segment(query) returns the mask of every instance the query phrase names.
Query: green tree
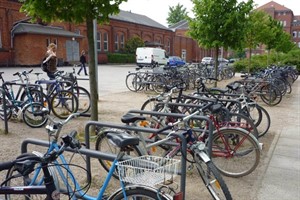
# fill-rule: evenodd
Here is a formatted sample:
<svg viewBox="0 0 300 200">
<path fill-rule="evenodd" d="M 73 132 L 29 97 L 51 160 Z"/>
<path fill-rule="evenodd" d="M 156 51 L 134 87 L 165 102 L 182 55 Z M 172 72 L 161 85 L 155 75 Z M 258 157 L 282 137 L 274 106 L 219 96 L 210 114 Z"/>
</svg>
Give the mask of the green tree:
<svg viewBox="0 0 300 200">
<path fill-rule="evenodd" d="M 98 121 L 98 96 L 96 74 L 96 68 L 99 63 L 95 63 L 94 35 L 93 32 L 93 20 L 95 19 L 99 24 L 109 21 L 109 16 L 112 14 L 117 14 L 119 11 L 119 6 L 122 2 L 128 0 L 95 0 L 91 1 L 87 0 L 58 0 L 60 1 L 52 0 L 43 1 L 35 0 L 19 0 L 22 4 L 21 11 L 25 12 L 27 15 L 31 16 L 33 20 L 40 19 L 46 22 L 60 21 L 69 22 L 80 24 L 81 23 L 85 23 L 87 28 L 87 35 L 89 50 L 89 71 L 90 79 L 89 77 L 91 96 L 91 120 Z"/>
<path fill-rule="evenodd" d="M 251 68 L 251 64 L 252 50 L 254 49 L 262 43 L 265 39 L 265 34 L 269 32 L 268 24 L 269 18 L 268 14 L 262 11 L 252 11 L 246 19 L 245 22 L 246 25 L 244 31 L 244 37 L 243 46 L 248 49 L 249 55 L 249 60 L 248 71 L 249 73 Z"/>
<path fill-rule="evenodd" d="M 184 6 L 178 3 L 176 6 L 169 7 L 168 17 L 167 20 L 168 26 L 169 26 L 173 25 L 182 20 L 186 19 L 188 12 L 187 14 L 186 8 L 182 7 Z"/>
<path fill-rule="evenodd" d="M 249 14 L 253 7 L 253 1 L 251 0 L 237 4 L 237 0 L 193 0 L 194 7 L 193 8 L 194 18 L 188 18 L 190 28 L 189 35 L 196 40 L 197 40 L 200 45 L 206 48 L 214 48 L 216 57 L 215 58 L 215 77 L 217 76 L 218 56 L 220 47 L 227 48 L 237 49 L 241 47 L 243 39 L 243 35 L 245 28 L 245 23 L 246 18 Z"/>
<path fill-rule="evenodd" d="M 126 54 L 127 53 L 134 54 L 136 52 L 136 48 L 139 47 L 144 47 L 145 45 L 143 41 L 140 37 L 136 36 L 129 38 L 126 43 L 125 46 L 124 50 Z"/>
</svg>

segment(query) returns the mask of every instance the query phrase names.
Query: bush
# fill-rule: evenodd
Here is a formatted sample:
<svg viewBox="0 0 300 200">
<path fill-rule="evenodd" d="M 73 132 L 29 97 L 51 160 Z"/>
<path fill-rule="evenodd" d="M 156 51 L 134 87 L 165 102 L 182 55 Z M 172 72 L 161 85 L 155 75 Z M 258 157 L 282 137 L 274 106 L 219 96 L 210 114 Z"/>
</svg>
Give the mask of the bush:
<svg viewBox="0 0 300 200">
<path fill-rule="evenodd" d="M 108 63 L 134 63 L 136 62 L 135 58 L 136 59 L 134 54 L 129 54 L 113 53 L 108 53 Z"/>
</svg>

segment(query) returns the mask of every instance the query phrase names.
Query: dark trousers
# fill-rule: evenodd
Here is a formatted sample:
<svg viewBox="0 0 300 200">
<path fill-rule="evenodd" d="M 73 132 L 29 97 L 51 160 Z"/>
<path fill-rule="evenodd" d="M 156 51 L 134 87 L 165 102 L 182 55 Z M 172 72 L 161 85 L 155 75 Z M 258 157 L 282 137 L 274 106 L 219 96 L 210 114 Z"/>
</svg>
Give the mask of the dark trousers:
<svg viewBox="0 0 300 200">
<path fill-rule="evenodd" d="M 81 66 L 77 74 L 79 75 L 83 68 L 85 75 L 88 75 L 86 69 L 85 63 L 81 63 Z"/>
</svg>

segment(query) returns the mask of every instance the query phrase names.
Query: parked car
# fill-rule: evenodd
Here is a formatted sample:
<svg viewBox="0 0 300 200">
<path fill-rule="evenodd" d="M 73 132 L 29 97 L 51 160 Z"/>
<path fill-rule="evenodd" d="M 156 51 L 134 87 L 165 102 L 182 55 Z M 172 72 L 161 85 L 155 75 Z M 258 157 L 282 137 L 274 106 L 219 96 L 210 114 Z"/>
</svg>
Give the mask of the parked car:
<svg viewBox="0 0 300 200">
<path fill-rule="evenodd" d="M 186 64 L 186 62 L 179 57 L 177 56 L 169 56 L 169 60 L 168 65 L 171 66 L 182 66 Z"/>
<path fill-rule="evenodd" d="M 213 65 L 214 63 L 214 59 L 211 57 L 203 57 L 201 63 L 205 65 Z"/>
</svg>

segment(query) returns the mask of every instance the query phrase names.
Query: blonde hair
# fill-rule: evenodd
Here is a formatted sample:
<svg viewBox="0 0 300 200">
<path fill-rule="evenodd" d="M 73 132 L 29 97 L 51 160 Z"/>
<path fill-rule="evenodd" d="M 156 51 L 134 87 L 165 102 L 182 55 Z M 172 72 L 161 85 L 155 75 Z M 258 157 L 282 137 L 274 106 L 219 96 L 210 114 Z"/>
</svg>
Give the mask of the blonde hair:
<svg viewBox="0 0 300 200">
<path fill-rule="evenodd" d="M 52 50 L 57 48 L 56 44 L 54 43 L 50 43 L 48 47 L 48 49 L 52 49 Z"/>
</svg>

